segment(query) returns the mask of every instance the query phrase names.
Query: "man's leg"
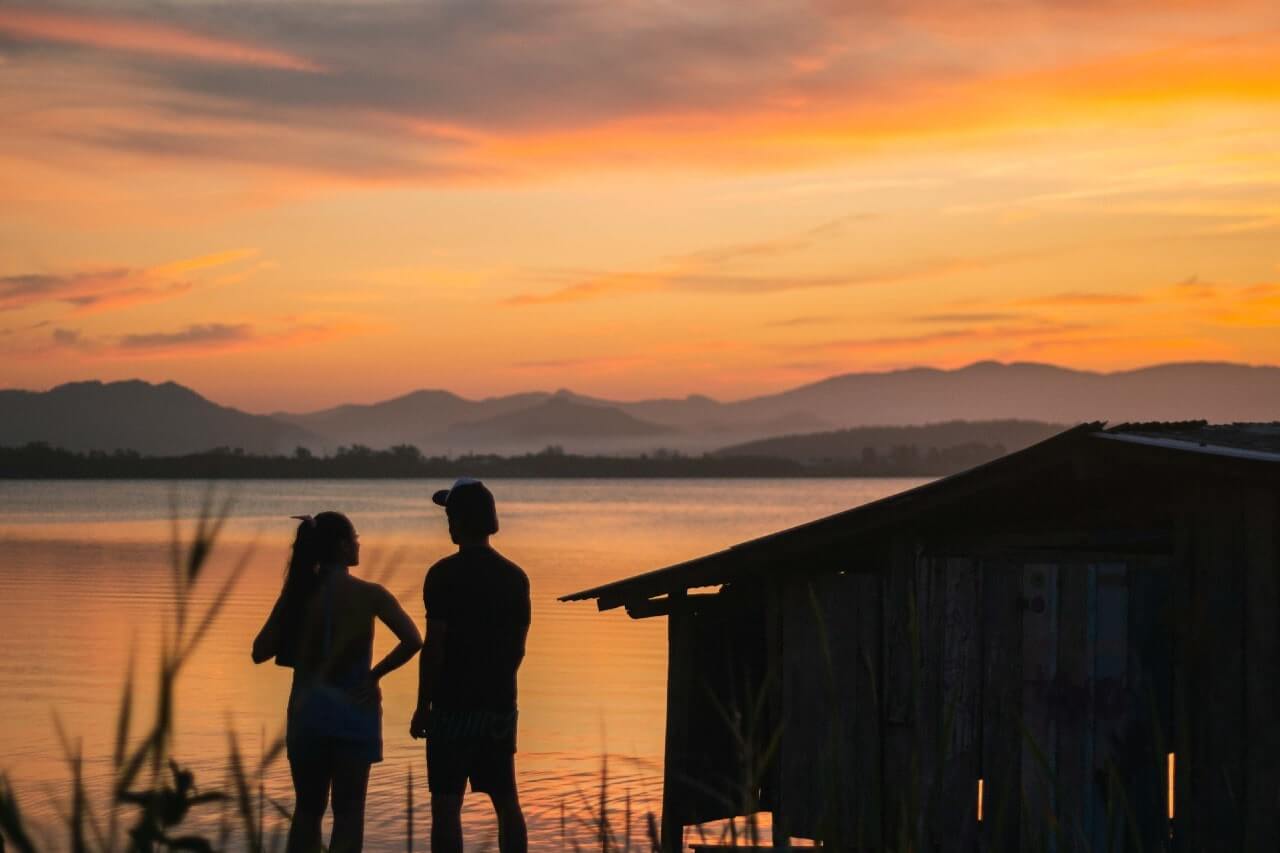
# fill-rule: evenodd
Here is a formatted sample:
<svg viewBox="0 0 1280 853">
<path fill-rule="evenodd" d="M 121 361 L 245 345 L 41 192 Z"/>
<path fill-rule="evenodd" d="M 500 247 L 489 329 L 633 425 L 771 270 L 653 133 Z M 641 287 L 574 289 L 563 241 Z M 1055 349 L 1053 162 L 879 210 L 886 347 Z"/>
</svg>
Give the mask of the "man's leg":
<svg viewBox="0 0 1280 853">
<path fill-rule="evenodd" d="M 509 791 L 490 795 L 498 820 L 500 853 L 527 853 L 528 845 L 526 824 L 516 790 L 513 786 Z"/>
<path fill-rule="evenodd" d="M 464 744 L 456 741 L 429 739 L 426 748 L 428 786 L 430 791 L 432 823 L 431 828 L 431 853 L 463 853 L 463 842 L 461 812 L 468 774 L 467 767 L 469 755 Z"/>
<path fill-rule="evenodd" d="M 515 773 L 515 754 L 513 744 L 487 741 L 477 752 L 472 778 L 474 790 L 480 790 L 488 794 L 492 802 L 498 821 L 500 853 L 526 853 L 528 845 L 526 823 L 518 797 Z"/>
<path fill-rule="evenodd" d="M 431 832 L 431 853 L 462 853 L 463 847 L 461 816 L 463 798 L 462 794 L 442 794 L 432 792 L 431 799 L 432 827 Z"/>
</svg>

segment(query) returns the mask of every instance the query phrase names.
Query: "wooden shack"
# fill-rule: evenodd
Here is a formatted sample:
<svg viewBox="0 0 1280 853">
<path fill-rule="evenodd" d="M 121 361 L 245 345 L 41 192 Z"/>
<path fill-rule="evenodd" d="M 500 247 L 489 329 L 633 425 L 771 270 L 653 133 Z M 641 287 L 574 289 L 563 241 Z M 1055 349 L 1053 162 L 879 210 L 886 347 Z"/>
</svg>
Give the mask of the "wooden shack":
<svg viewBox="0 0 1280 853">
<path fill-rule="evenodd" d="M 1080 427 L 962 474 L 687 562 L 566 596 L 628 611 L 633 618 L 668 617 L 669 655 L 663 811 L 664 847 L 679 850 L 685 825 L 769 811 L 777 837 L 809 838 L 839 850 L 1276 851 L 1280 837 L 1280 425 L 1209 426 L 1197 423 Z"/>
</svg>

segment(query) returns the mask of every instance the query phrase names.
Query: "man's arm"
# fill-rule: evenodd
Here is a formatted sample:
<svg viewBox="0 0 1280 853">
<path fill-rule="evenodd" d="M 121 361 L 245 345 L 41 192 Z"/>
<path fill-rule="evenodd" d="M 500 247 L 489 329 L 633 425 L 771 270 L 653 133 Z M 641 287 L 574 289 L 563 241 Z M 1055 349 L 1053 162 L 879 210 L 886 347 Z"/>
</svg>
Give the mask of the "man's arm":
<svg viewBox="0 0 1280 853">
<path fill-rule="evenodd" d="M 419 683 L 417 707 L 410 728 L 411 737 L 417 738 L 427 737 L 427 723 L 433 697 L 433 690 L 438 681 L 443 667 L 448 624 L 444 620 L 427 618 L 426 640 L 419 658 Z"/>
</svg>

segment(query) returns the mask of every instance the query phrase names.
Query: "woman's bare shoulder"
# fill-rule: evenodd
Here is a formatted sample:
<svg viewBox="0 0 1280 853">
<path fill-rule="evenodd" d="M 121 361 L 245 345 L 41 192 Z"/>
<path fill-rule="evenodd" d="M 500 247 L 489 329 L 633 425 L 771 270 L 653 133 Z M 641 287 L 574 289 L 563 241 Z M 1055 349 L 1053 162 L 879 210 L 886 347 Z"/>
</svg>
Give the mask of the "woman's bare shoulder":
<svg viewBox="0 0 1280 853">
<path fill-rule="evenodd" d="M 363 601 L 376 602 L 391 595 L 387 589 L 377 582 L 349 575 L 346 579 L 349 585 L 346 589 L 354 596 L 359 596 Z"/>
</svg>

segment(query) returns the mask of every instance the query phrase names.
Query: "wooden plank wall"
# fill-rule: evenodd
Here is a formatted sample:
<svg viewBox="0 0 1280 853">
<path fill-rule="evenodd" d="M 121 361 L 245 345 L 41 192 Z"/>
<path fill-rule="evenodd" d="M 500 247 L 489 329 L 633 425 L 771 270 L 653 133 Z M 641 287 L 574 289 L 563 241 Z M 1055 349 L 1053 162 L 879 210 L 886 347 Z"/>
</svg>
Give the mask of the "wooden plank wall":
<svg viewBox="0 0 1280 853">
<path fill-rule="evenodd" d="M 982 562 L 982 607 L 983 633 L 981 775 L 984 781 L 984 809 L 980 835 L 986 849 L 1004 851 L 1019 849 L 1021 819 L 1023 735 L 1021 717 L 1023 672 L 1022 651 L 1022 567 L 1013 561 L 991 559 Z"/>
<path fill-rule="evenodd" d="M 1274 851 L 1280 836 L 1280 668 L 1280 502 L 1275 491 L 1259 490 L 1245 497 L 1243 557 L 1245 572 L 1245 721 L 1248 743 L 1245 767 L 1245 782 L 1248 808 L 1244 828 L 1244 849 L 1248 851 Z"/>
<path fill-rule="evenodd" d="M 1022 703 L 1023 747 L 1021 756 L 1022 822 L 1022 850 L 1050 850 L 1050 834 L 1057 807 L 1054 781 L 1056 772 L 1056 721 L 1050 692 L 1057 678 L 1058 626 L 1058 565 L 1049 563 L 1032 563 L 1023 568 L 1023 606 L 1021 639 L 1022 659 Z"/>
<path fill-rule="evenodd" d="M 880 580 L 876 574 L 831 574 L 788 585 L 783 595 L 783 649 L 782 704 L 786 731 L 780 747 L 781 791 L 780 811 L 792 835 L 823 838 L 842 847 L 881 845 L 880 764 L 881 741 L 878 693 Z"/>
<path fill-rule="evenodd" d="M 1120 742 L 1127 722 L 1136 713 L 1137 697 L 1131 692 L 1128 674 L 1129 654 L 1129 578 L 1126 563 L 1107 563 L 1091 565 L 1094 590 L 1094 622 L 1096 626 L 1093 651 L 1094 669 L 1093 692 L 1093 731 L 1085 735 L 1092 738 L 1094 783 L 1092 787 L 1092 806 L 1087 810 L 1085 828 L 1094 850 L 1123 850 L 1131 818 L 1125 806 L 1126 798 L 1120 795 L 1128 783 L 1126 762 Z"/>
<path fill-rule="evenodd" d="M 921 796 L 916 758 L 916 716 L 913 680 L 918 669 L 914 590 L 916 561 L 916 544 L 905 538 L 897 538 L 891 543 L 890 556 L 882 574 L 881 628 L 881 647 L 879 651 L 883 685 L 881 723 L 882 731 L 882 825 L 887 847 L 902 847 L 901 840 L 916 835 L 920 829 L 916 818 L 921 808 Z"/>
<path fill-rule="evenodd" d="M 1096 611 L 1097 586 L 1095 568 L 1087 563 L 1072 562 L 1061 566 L 1059 592 L 1058 668 L 1052 706 L 1057 720 L 1056 768 L 1057 808 L 1062 837 L 1060 847 L 1066 850 L 1081 849 L 1086 838 L 1085 828 L 1092 825 L 1094 806 L 1093 792 L 1095 773 L 1094 756 L 1095 696 L 1094 685 L 1097 626 Z"/>
<path fill-rule="evenodd" d="M 943 619 L 941 669 L 942 742 L 939 747 L 940 767 L 933 833 L 943 851 L 967 851 L 973 849 L 977 838 L 977 780 L 980 776 L 980 759 L 982 666 L 981 573 L 978 563 L 968 557 L 936 560 L 943 573 Z"/>
<path fill-rule="evenodd" d="M 838 616 L 848 604 L 847 586 L 842 575 L 828 575 L 788 585 L 783 594 L 783 709 L 785 733 L 780 752 L 782 783 L 780 807 L 790 831 L 797 836 L 814 837 L 829 833 L 842 815 L 835 814 L 848 794 L 847 759 L 851 759 L 851 739 L 846 721 L 852 720 L 857 701 L 855 680 L 846 676 L 853 649 L 848 638 L 854 620 Z"/>
<path fill-rule="evenodd" d="M 1172 681 L 1173 657 L 1172 590 L 1176 564 L 1139 562 L 1129 565 L 1129 685 L 1133 699 L 1128 727 L 1122 735 L 1127 748 L 1120 763 L 1122 775 L 1131 782 L 1128 795 L 1138 837 L 1143 839 L 1143 850 L 1158 853 L 1169 849 L 1167 755 L 1174 750 Z"/>
<path fill-rule="evenodd" d="M 1174 839 L 1177 850 L 1205 853 L 1241 849 L 1243 839 L 1244 693 L 1243 682 L 1244 616 L 1237 536 L 1239 503 L 1220 489 L 1205 489 L 1187 521 L 1190 535 L 1179 619 L 1182 632 L 1175 678 L 1180 682 L 1179 697 L 1185 706 L 1179 720 L 1177 811 Z"/>
<path fill-rule="evenodd" d="M 1275 490 L 1224 486 L 1204 487 L 1183 515 L 1179 572 L 1173 577 L 1177 647 L 1174 671 L 1174 742 L 1177 748 L 1176 814 L 1173 826 L 1173 848 L 1178 851 L 1275 850 L 1280 831 L 1280 696 L 1280 558 L 1277 547 L 1280 514 Z"/>
<path fill-rule="evenodd" d="M 865 849 L 1103 851 L 1274 851 L 1280 830 L 1280 512 L 1276 491 L 1208 490 L 1186 510 L 1175 554 L 1021 560 L 974 556 L 928 556 L 909 538 L 893 542 L 879 571 L 826 576 L 785 592 L 781 800 L 793 835 L 850 840 Z M 1166 766 L 1170 752 L 1177 752 L 1176 820 L 1170 825 Z M 983 779 L 982 821 L 977 821 L 976 780 Z"/>
</svg>

